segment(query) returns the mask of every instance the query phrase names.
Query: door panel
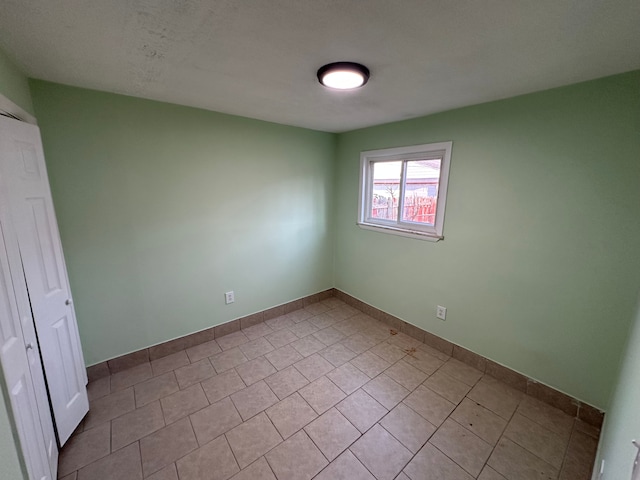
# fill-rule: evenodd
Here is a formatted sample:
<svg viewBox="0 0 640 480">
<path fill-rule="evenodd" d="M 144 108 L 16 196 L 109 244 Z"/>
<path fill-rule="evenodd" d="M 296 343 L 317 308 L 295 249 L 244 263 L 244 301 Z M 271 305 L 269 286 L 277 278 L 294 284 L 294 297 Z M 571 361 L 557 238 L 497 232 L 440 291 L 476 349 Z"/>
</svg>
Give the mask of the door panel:
<svg viewBox="0 0 640 480">
<path fill-rule="evenodd" d="M 27 299 L 23 273 L 19 265 L 18 249 L 7 219 L 6 210 L 2 206 L 2 201 L 0 197 L 0 313 L 2 317 L 0 324 L 0 359 L 19 438 L 30 479 L 51 480 L 56 477 L 58 452 L 55 442 L 54 433 L 48 408 L 48 403 L 44 389 L 44 378 L 40 377 L 42 388 L 37 389 L 34 385 L 28 352 L 37 353 L 37 344 L 26 341 L 22 334 L 21 321 L 21 300 Z M 46 409 L 41 416 L 41 405 L 45 405 Z M 44 396 L 39 402 L 38 395 Z M 30 315 L 28 322 L 32 323 Z"/>
<path fill-rule="evenodd" d="M 64 444 L 89 409 L 86 388 L 86 373 L 60 240 L 49 187 L 39 131 L 36 126 L 0 117 L 0 130 L 2 134 L 2 151 L 0 171 L 12 179 L 7 186 L 12 223 L 15 228 L 47 380 L 54 418 L 60 444 Z"/>
</svg>

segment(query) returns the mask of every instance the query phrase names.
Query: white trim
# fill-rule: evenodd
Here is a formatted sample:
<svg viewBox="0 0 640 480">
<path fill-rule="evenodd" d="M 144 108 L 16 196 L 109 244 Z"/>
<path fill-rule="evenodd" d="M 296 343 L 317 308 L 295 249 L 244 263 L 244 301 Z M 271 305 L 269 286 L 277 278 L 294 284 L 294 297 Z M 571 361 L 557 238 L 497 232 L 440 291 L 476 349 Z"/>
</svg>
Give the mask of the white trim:
<svg viewBox="0 0 640 480">
<path fill-rule="evenodd" d="M 357 222 L 357 225 L 361 228 L 367 230 L 376 231 L 380 233 L 392 234 L 405 237 L 418 239 L 433 242 L 437 242 L 444 239 L 444 236 L 436 236 L 427 232 L 411 231 L 405 229 L 375 225 L 365 223 Z"/>
<path fill-rule="evenodd" d="M 0 114 L 8 113 L 12 117 L 29 124 L 37 125 L 37 119 L 32 115 L 27 112 L 19 106 L 6 97 L 0 93 Z"/>
</svg>

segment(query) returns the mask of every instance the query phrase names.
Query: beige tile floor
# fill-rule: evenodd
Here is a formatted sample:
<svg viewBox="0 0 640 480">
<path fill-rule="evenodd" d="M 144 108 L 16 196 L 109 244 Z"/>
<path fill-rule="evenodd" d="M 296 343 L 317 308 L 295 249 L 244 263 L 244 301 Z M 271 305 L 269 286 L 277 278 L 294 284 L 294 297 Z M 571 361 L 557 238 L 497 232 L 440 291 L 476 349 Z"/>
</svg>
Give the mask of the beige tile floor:
<svg viewBox="0 0 640 480">
<path fill-rule="evenodd" d="M 468 480 L 589 479 L 599 431 L 405 335 L 394 331 L 333 297 L 304 309 L 90 383 L 91 411 L 60 454 L 59 477 L 65 480 L 205 480 L 276 480 L 392 480 Z"/>
</svg>

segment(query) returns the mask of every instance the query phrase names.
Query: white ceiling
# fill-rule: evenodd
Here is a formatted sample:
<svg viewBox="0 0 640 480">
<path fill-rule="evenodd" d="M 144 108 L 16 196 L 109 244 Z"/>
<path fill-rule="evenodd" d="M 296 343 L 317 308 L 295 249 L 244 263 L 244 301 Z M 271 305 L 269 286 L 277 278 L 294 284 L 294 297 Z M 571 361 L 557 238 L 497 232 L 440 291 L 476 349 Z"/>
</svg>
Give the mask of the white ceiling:
<svg viewBox="0 0 640 480">
<path fill-rule="evenodd" d="M 137 96 L 331 132 L 345 131 L 531 92 L 640 68 L 640 0 L 89 0 L 0 0 L 0 46 L 29 76 L 65 84 Z M 371 68 L 371 79 L 364 89 L 352 92 L 334 92 L 320 87 L 314 74 L 321 65 L 336 61 L 357 61 Z"/>
</svg>

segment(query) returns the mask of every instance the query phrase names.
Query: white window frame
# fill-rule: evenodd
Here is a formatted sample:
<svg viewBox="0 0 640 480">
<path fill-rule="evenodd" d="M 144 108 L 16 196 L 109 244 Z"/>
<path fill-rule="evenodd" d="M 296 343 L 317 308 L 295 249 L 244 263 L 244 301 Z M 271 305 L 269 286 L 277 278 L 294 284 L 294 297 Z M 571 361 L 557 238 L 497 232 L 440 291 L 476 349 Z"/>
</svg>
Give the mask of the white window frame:
<svg viewBox="0 0 640 480">
<path fill-rule="evenodd" d="M 408 237 L 432 241 L 442 240 L 445 215 L 445 211 L 452 145 L 452 141 L 435 143 L 360 152 L 360 166 L 359 211 L 357 223 L 361 228 Z M 403 221 L 401 213 L 404 207 L 404 193 L 407 161 L 427 159 L 440 158 L 441 162 L 437 201 L 436 215 L 433 227 L 429 225 Z M 399 187 L 398 220 L 388 220 L 371 217 L 372 206 L 373 166 L 376 162 L 389 162 L 392 161 L 402 161 L 401 177 Z"/>
</svg>

